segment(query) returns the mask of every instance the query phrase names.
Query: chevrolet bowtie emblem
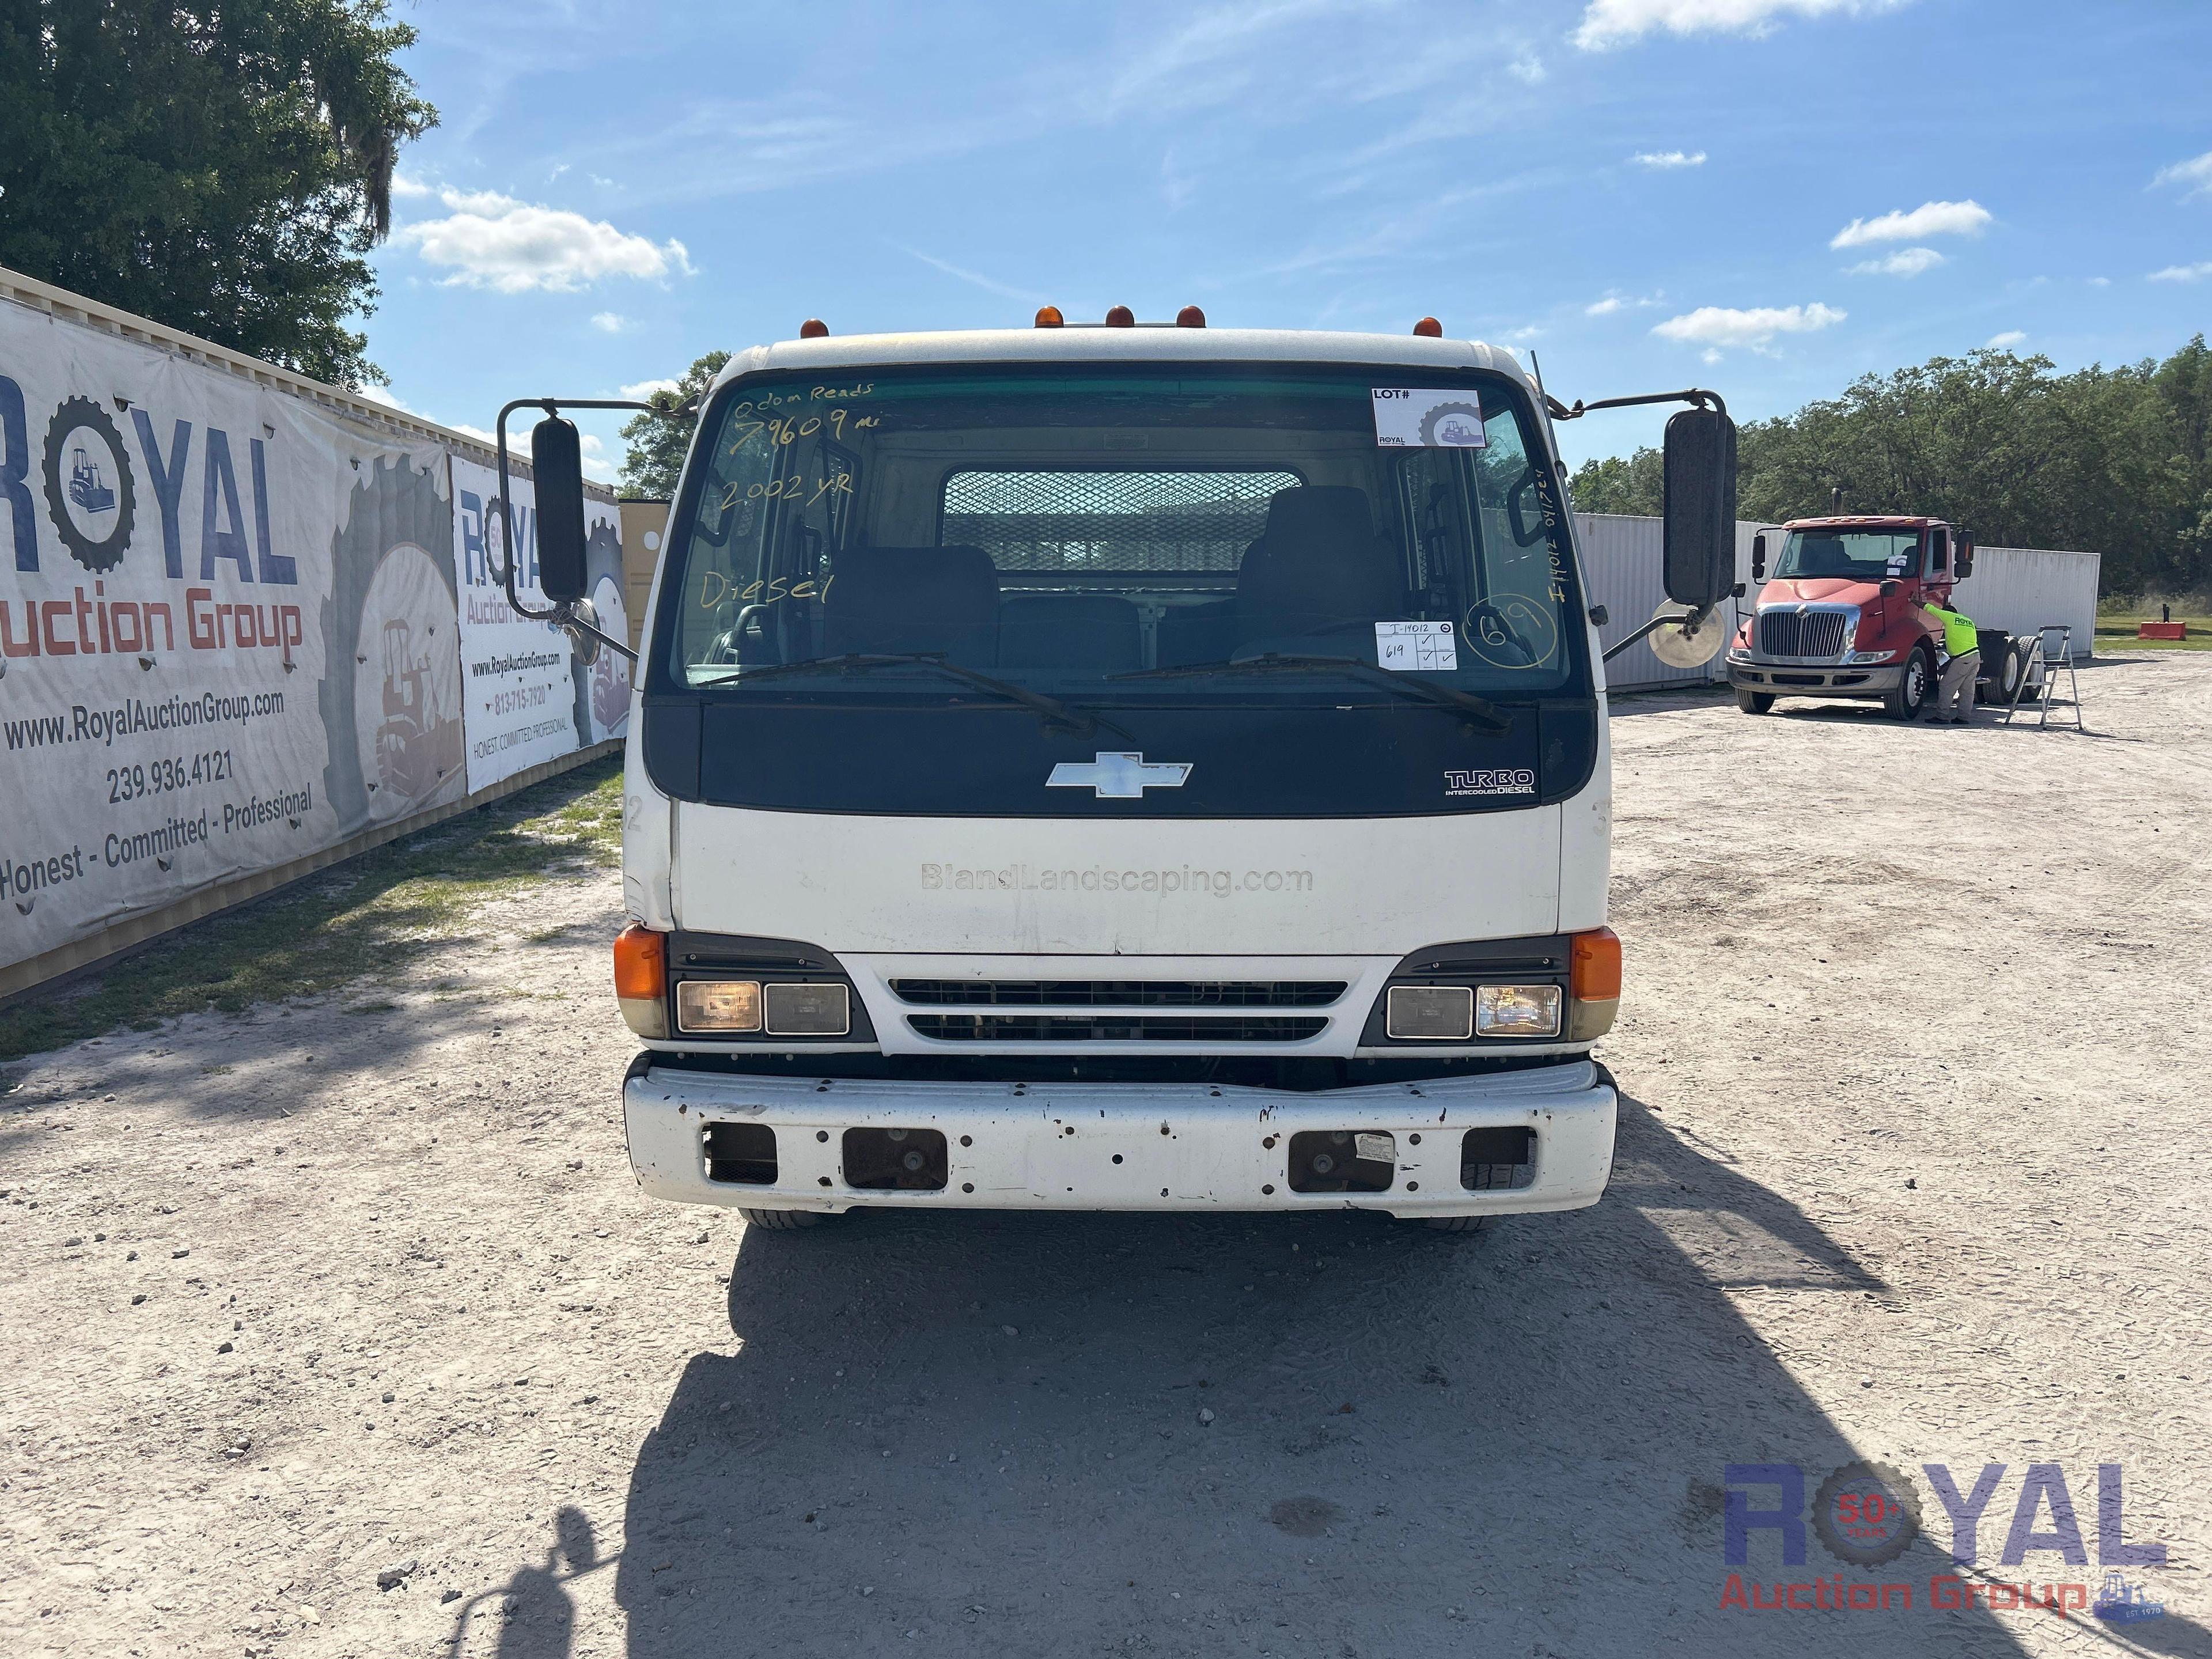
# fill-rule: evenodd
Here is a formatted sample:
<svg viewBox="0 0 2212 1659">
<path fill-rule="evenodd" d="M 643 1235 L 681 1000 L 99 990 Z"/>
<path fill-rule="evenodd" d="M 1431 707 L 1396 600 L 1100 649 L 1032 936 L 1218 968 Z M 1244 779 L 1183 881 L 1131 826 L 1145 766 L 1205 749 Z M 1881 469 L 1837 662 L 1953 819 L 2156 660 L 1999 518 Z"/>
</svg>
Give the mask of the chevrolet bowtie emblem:
<svg viewBox="0 0 2212 1659">
<path fill-rule="evenodd" d="M 1188 763 L 1146 763 L 1141 752 L 1097 752 L 1092 763 L 1057 763 L 1047 781 L 1047 787 L 1093 787 L 1098 799 L 1140 799 L 1147 787 L 1180 787 L 1186 782 L 1193 766 Z"/>
</svg>

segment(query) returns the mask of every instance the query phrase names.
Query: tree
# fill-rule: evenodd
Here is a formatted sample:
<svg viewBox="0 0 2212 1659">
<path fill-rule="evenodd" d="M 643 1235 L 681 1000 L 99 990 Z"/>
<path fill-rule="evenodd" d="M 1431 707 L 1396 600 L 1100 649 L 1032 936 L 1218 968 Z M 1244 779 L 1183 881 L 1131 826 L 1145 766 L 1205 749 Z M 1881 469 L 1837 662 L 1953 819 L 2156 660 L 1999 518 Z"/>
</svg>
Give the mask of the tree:
<svg viewBox="0 0 2212 1659">
<path fill-rule="evenodd" d="M 656 389 L 647 399 L 659 413 L 638 415 L 621 428 L 621 435 L 629 442 L 619 487 L 623 495 L 664 499 L 672 497 L 697 418 L 667 418 L 703 398 L 716 375 L 730 359 L 727 351 L 715 350 L 697 358 L 672 388 Z"/>
<path fill-rule="evenodd" d="M 1608 457 L 1585 461 L 1570 477 L 1570 494 L 1575 510 L 1583 513 L 1657 516 L 1662 505 L 1662 472 L 1661 451 L 1648 447 L 1638 448 L 1631 458 Z"/>
<path fill-rule="evenodd" d="M 436 114 L 392 59 L 416 38 L 411 27 L 386 22 L 386 0 L 245 0 L 189 7 L 153 0 L 0 0 L 0 264 L 343 386 L 384 380 L 346 320 L 370 311 L 377 289 L 365 255 L 389 231 L 392 175 L 398 149 L 436 124 Z"/>
</svg>

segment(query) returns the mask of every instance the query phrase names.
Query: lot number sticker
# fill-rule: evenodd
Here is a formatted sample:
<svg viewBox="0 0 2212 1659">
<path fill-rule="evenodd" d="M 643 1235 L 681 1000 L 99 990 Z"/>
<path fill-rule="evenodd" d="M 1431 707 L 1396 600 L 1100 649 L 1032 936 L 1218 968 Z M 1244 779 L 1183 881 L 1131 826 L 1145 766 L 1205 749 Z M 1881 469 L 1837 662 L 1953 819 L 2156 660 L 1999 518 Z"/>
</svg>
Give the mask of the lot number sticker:
<svg viewBox="0 0 2212 1659">
<path fill-rule="evenodd" d="M 1378 666 L 1395 672 L 1452 672 L 1458 668 L 1455 638 L 1450 621 L 1434 622 L 1379 622 L 1375 624 Z"/>
<path fill-rule="evenodd" d="M 1467 389 L 1439 390 L 1375 388 L 1371 389 L 1377 444 L 1386 447 L 1486 447 L 1486 438 L 1478 392 Z"/>
</svg>

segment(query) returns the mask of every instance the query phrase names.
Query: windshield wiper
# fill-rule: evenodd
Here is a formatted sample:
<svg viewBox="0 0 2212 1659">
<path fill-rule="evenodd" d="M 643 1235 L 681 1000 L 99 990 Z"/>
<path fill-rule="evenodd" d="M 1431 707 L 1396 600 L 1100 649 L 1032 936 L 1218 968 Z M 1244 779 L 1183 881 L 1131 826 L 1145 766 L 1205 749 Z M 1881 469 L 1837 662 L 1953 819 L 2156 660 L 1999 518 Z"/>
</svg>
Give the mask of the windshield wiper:
<svg viewBox="0 0 2212 1659">
<path fill-rule="evenodd" d="M 951 662 L 940 653 L 848 653 L 836 655 L 745 668 L 736 673 L 698 683 L 702 688 L 752 683 L 758 680 L 816 672 L 841 673 L 893 666 L 923 667 L 1032 710 L 1049 726 L 1083 734 L 1103 728 L 1127 740 L 1133 740 L 1127 731 L 1092 712 Z"/>
<path fill-rule="evenodd" d="M 1249 659 L 1215 663 L 1167 666 L 1109 676 L 1110 680 L 1125 681 L 1214 674 L 1259 673 L 1322 670 L 1340 672 L 1411 700 L 1442 708 L 1456 714 L 1474 728 L 1498 735 L 1511 731 L 1512 721 L 1487 699 L 1445 687 L 1421 676 L 1387 671 L 1358 659 L 1340 656 L 1267 653 Z"/>
</svg>

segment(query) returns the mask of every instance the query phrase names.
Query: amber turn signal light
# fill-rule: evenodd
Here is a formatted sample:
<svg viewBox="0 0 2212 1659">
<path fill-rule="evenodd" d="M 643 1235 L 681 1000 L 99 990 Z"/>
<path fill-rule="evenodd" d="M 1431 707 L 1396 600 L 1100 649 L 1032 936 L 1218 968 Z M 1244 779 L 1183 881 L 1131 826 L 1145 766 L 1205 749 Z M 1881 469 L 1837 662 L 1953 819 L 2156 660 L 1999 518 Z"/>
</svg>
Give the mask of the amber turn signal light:
<svg viewBox="0 0 2212 1659">
<path fill-rule="evenodd" d="M 1059 307 L 1048 304 L 1039 307 L 1035 317 L 1035 326 L 1041 328 L 1058 328 L 1064 325 L 1064 318 Z"/>
<path fill-rule="evenodd" d="M 830 331 L 825 322 L 818 319 L 810 318 L 802 322 L 799 332 L 799 337 L 803 340 L 816 339 L 828 337 Z"/>
<path fill-rule="evenodd" d="M 1622 948 L 1618 936 L 1608 927 L 1602 927 L 1571 934 L 1570 955 L 1571 1009 L 1566 1036 L 1570 1042 L 1593 1042 L 1611 1029 L 1617 1013 L 1623 983 Z"/>
<path fill-rule="evenodd" d="M 1432 316 L 1421 318 L 1413 326 L 1412 331 L 1414 336 L 1423 337 L 1443 338 L 1443 329 L 1440 321 Z"/>
<path fill-rule="evenodd" d="M 1206 318 L 1201 308 L 1195 305 L 1187 305 L 1179 311 L 1176 319 L 1177 326 L 1187 328 L 1203 328 L 1206 326 Z"/>
<path fill-rule="evenodd" d="M 1105 325 L 1110 327 L 1134 327 L 1135 320 L 1133 311 L 1127 306 L 1117 305 L 1109 309 L 1104 319 Z"/>
<path fill-rule="evenodd" d="M 668 1035 L 665 1003 L 666 963 L 665 936 L 633 923 L 617 935 L 614 947 L 614 978 L 619 1008 L 626 1023 L 637 1036 L 661 1039 Z"/>
</svg>

